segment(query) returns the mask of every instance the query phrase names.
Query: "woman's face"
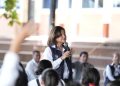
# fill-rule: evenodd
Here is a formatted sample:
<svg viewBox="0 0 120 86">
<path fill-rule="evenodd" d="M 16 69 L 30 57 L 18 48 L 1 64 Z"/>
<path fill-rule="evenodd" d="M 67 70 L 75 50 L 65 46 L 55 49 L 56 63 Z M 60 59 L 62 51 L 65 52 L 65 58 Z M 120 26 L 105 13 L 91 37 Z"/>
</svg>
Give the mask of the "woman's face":
<svg viewBox="0 0 120 86">
<path fill-rule="evenodd" d="M 56 39 L 57 45 L 58 43 L 63 44 L 66 40 L 65 32 L 63 31 L 61 31 L 61 35 L 62 34 L 60 37 L 56 38 Z"/>
<path fill-rule="evenodd" d="M 114 64 L 115 64 L 119 63 L 119 59 L 120 59 L 118 54 L 114 53 L 113 55 L 113 59 L 112 60 Z"/>
</svg>

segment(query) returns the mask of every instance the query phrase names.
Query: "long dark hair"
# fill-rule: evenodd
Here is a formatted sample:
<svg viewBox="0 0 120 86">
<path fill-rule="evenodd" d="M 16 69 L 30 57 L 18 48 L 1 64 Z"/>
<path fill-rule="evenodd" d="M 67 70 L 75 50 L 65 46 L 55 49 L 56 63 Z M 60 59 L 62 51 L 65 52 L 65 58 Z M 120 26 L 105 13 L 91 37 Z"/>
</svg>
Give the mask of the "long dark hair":
<svg viewBox="0 0 120 86">
<path fill-rule="evenodd" d="M 53 44 L 56 44 L 56 38 L 60 37 L 62 35 L 62 31 L 64 31 L 65 39 L 66 37 L 65 29 L 63 27 L 59 26 L 55 26 L 55 28 L 52 28 L 50 32 L 49 37 L 47 43 L 48 47 L 49 46 Z"/>
<path fill-rule="evenodd" d="M 50 68 L 46 69 L 45 71 L 43 71 L 42 75 L 42 79 L 45 85 L 46 86 L 57 86 L 59 82 L 59 80 L 60 80 L 58 75 L 56 71 Z"/>
</svg>

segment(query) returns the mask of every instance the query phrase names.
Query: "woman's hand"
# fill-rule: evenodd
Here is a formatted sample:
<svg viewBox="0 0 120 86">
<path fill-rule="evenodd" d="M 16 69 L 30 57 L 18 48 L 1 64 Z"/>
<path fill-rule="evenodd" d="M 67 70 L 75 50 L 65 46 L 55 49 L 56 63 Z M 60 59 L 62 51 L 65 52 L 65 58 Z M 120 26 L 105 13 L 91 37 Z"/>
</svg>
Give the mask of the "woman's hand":
<svg viewBox="0 0 120 86">
<path fill-rule="evenodd" d="M 70 57 L 71 55 L 71 51 L 66 51 L 61 58 L 63 60 Z"/>
</svg>

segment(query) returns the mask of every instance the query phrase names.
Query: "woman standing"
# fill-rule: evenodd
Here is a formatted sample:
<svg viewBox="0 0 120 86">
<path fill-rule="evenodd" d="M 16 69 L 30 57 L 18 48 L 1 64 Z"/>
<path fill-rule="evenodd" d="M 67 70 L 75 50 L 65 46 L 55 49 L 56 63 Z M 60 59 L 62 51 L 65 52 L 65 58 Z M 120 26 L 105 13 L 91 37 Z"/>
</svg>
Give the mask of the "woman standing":
<svg viewBox="0 0 120 86">
<path fill-rule="evenodd" d="M 68 47 L 63 44 L 66 42 L 66 35 L 65 30 L 64 28 L 60 26 L 57 26 L 51 30 L 48 40 L 48 43 L 47 41 L 48 46 L 45 50 L 43 54 L 43 59 L 47 59 L 47 60 L 51 61 L 51 62 L 53 66 L 53 70 L 54 68 L 57 72 L 60 78 L 64 80 L 66 82 L 72 79 L 72 67 L 71 60 L 70 55 L 71 57 L 71 52 L 68 48 Z"/>
</svg>

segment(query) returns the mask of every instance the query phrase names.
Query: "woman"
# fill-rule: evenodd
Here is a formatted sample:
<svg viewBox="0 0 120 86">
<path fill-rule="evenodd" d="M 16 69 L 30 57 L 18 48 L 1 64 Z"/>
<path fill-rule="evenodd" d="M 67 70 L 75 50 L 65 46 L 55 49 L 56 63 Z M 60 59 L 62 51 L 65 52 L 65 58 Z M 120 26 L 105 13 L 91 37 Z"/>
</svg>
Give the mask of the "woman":
<svg viewBox="0 0 120 86">
<path fill-rule="evenodd" d="M 70 55 L 71 57 L 71 52 L 69 51 L 67 46 L 64 45 L 64 44 L 66 41 L 66 35 L 65 30 L 64 28 L 60 26 L 57 26 L 51 30 L 48 40 L 47 45 L 48 43 L 48 46 L 45 50 L 43 54 L 43 59 L 47 59 L 47 60 L 51 61 L 51 62 L 53 66 L 53 70 L 54 68 L 57 72 L 60 78 L 64 80 L 66 82 L 72 79 L 72 71 L 71 60 Z"/>
</svg>

